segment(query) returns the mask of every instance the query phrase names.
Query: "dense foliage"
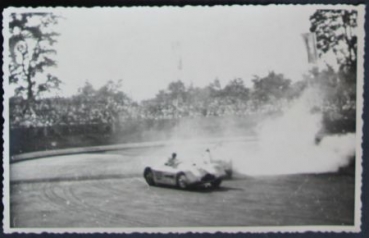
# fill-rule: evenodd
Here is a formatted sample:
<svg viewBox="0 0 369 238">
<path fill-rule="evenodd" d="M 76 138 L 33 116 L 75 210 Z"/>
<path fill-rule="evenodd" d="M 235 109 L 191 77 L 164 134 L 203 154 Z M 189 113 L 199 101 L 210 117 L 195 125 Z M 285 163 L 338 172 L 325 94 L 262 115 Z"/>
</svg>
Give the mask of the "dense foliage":
<svg viewBox="0 0 369 238">
<path fill-rule="evenodd" d="M 310 31 L 316 34 L 317 42 L 317 48 L 321 58 L 330 53 L 333 53 L 339 67 L 336 69 L 328 63 L 326 69 L 320 70 L 316 68 L 312 70 L 307 78 L 310 82 L 323 90 L 325 98 L 324 103 L 330 105 L 324 113 L 325 126 L 330 132 L 337 133 L 344 133 L 348 131 L 355 131 L 356 107 L 356 89 L 357 67 L 357 11 L 353 10 L 332 10 L 327 9 L 323 10 L 318 10 L 310 17 L 311 25 Z M 331 125 L 336 125 L 333 129 Z"/>
<path fill-rule="evenodd" d="M 44 92 L 58 88 L 61 81 L 55 76 L 48 73 L 45 74 L 45 69 L 49 67 L 56 66 L 56 62 L 53 57 L 56 53 L 53 45 L 57 42 L 57 38 L 59 34 L 51 30 L 52 26 L 58 23 L 59 17 L 51 13 L 43 13 L 12 13 L 10 17 L 9 28 L 10 32 L 9 45 L 10 56 L 9 73 L 10 71 L 9 84 L 16 84 L 15 92 L 17 96 L 23 96 L 26 100 L 26 110 L 31 109 L 36 98 Z"/>
</svg>

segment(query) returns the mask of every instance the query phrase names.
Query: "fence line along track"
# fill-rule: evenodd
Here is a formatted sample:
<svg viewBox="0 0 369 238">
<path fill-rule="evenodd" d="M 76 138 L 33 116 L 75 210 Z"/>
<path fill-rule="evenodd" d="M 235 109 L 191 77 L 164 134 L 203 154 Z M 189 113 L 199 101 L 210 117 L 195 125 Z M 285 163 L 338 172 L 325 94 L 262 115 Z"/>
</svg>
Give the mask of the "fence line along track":
<svg viewBox="0 0 369 238">
<path fill-rule="evenodd" d="M 141 148 L 150 147 L 157 147 L 175 145 L 178 143 L 184 144 L 199 143 L 231 142 L 240 141 L 253 141 L 257 138 L 253 136 L 246 137 L 234 137 L 205 139 L 189 140 L 182 140 L 160 141 L 152 142 L 130 143 L 112 145 L 96 146 L 84 147 L 72 148 L 53 150 L 32 152 L 15 155 L 10 158 L 10 163 L 14 163 L 23 161 L 41 158 L 54 156 L 75 154 L 100 152 L 127 149 Z"/>
</svg>

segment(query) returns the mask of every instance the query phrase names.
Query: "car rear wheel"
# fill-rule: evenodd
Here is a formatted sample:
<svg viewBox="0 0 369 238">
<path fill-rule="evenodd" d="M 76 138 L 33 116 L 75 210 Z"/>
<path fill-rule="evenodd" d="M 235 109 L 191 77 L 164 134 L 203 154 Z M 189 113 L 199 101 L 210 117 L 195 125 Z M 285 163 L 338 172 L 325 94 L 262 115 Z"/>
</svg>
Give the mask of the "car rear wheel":
<svg viewBox="0 0 369 238">
<path fill-rule="evenodd" d="M 176 183 L 178 188 L 182 189 L 186 189 L 188 187 L 188 183 L 187 178 L 184 173 L 181 173 L 177 175 Z"/>
<path fill-rule="evenodd" d="M 150 168 L 146 168 L 144 172 L 144 177 L 148 185 L 152 186 L 155 185 L 154 176 L 152 170 Z"/>
<path fill-rule="evenodd" d="M 219 188 L 222 182 L 222 179 L 218 179 L 216 180 L 212 182 L 211 181 L 211 186 L 214 188 Z"/>
<path fill-rule="evenodd" d="M 230 178 L 228 179 L 232 178 L 233 174 L 232 170 L 227 170 L 225 171 L 226 173 L 227 178 Z"/>
</svg>

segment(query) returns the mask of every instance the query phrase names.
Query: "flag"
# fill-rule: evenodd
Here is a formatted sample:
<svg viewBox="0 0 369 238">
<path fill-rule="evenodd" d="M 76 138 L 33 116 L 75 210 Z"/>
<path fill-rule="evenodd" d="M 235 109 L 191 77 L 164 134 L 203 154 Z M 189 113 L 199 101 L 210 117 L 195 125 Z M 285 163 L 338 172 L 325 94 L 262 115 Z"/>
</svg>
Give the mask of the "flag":
<svg viewBox="0 0 369 238">
<path fill-rule="evenodd" d="M 315 64 L 317 63 L 318 59 L 316 43 L 316 38 L 314 33 L 304 33 L 303 35 L 302 33 L 303 40 L 304 40 L 307 51 L 308 59 L 308 63 Z"/>
</svg>

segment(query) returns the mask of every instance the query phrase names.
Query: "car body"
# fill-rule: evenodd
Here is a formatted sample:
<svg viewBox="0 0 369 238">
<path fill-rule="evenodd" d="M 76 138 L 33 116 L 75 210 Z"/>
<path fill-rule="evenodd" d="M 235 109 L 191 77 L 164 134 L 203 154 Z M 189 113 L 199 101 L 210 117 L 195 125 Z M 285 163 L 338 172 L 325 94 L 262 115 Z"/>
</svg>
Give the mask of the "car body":
<svg viewBox="0 0 369 238">
<path fill-rule="evenodd" d="M 211 153 L 210 149 L 206 149 L 206 154 L 202 156 L 207 158 L 204 160 L 206 160 L 212 163 L 216 164 L 221 167 L 225 170 L 226 176 L 225 178 L 229 179 L 232 178 L 233 174 L 233 169 L 232 160 L 224 158 L 217 153 L 217 150 L 213 151 L 213 153 Z M 225 155 L 224 157 L 226 157 Z"/>
<path fill-rule="evenodd" d="M 225 178 L 230 179 L 232 178 L 233 174 L 233 169 L 232 162 L 231 160 L 225 161 L 227 160 L 212 160 L 212 163 L 216 164 L 223 168 L 226 174 Z"/>
<path fill-rule="evenodd" d="M 156 166 L 149 166 L 144 169 L 143 175 L 146 181 L 150 186 L 157 185 L 167 185 L 177 187 L 183 189 L 208 184 L 215 188 L 219 187 L 222 181 L 226 176 L 226 172 L 219 164 L 215 163 L 199 163 L 185 162 L 181 162 L 174 166 L 169 166 L 164 164 Z"/>
</svg>

